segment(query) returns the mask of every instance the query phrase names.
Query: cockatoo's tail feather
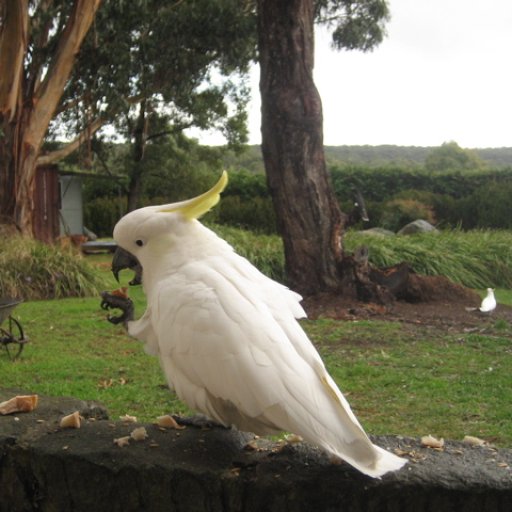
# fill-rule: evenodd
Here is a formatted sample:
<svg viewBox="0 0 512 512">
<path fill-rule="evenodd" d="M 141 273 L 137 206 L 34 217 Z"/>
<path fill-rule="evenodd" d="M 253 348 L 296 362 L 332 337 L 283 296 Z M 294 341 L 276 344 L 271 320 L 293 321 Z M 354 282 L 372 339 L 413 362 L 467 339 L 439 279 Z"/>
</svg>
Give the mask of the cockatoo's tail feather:
<svg viewBox="0 0 512 512">
<path fill-rule="evenodd" d="M 147 310 L 139 320 L 128 324 L 129 333 L 146 342 L 146 351 L 158 356 L 169 384 L 188 406 L 227 426 L 231 425 L 260 434 L 276 433 L 283 430 L 301 435 L 305 440 L 346 461 L 367 475 L 376 477 L 401 467 L 406 461 L 372 444 L 334 381 L 329 375 L 318 353 L 296 319 L 305 316 L 299 295 L 265 276 L 217 235 L 194 219 L 215 205 L 228 179 L 225 174 L 209 192 L 191 200 L 162 207 L 146 207 L 127 214 L 115 227 L 114 236 L 118 244 L 137 258 L 143 269 L 143 284 L 147 299 Z"/>
<path fill-rule="evenodd" d="M 206 213 L 218 203 L 220 199 L 220 195 L 228 183 L 228 176 L 226 171 L 223 171 L 221 177 L 215 185 L 208 191 L 192 199 L 162 207 L 157 211 L 164 213 L 180 212 L 185 217 L 190 220 L 199 218 Z"/>
</svg>

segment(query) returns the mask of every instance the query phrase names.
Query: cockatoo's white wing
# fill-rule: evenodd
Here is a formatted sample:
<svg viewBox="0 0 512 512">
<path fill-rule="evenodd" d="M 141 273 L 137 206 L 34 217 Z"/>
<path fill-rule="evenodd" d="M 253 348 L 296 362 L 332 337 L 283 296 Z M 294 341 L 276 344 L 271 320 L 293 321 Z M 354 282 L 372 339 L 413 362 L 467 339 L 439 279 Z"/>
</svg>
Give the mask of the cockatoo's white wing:
<svg viewBox="0 0 512 512">
<path fill-rule="evenodd" d="M 294 318 L 301 310 L 296 295 L 260 274 L 250 275 L 253 267 L 235 254 L 239 271 L 232 275 L 232 261 L 228 267 L 219 259 L 187 264 L 171 276 L 159 282 L 148 298 L 152 308 L 157 308 L 159 313 L 150 319 L 158 338 L 160 361 L 170 384 L 187 404 L 225 425 L 234 424 L 241 429 L 263 434 L 283 430 L 299 434 L 306 440 L 342 458 L 366 474 L 377 476 L 402 466 L 405 461 L 371 444 L 345 400 L 326 371 L 320 357 Z"/>
<path fill-rule="evenodd" d="M 141 318 L 135 321 L 128 322 L 128 333 L 132 336 L 144 342 L 145 342 L 145 351 L 151 355 L 158 355 L 159 352 L 158 337 L 153 327 L 152 318 L 152 309 L 149 305 L 145 312 Z"/>
</svg>

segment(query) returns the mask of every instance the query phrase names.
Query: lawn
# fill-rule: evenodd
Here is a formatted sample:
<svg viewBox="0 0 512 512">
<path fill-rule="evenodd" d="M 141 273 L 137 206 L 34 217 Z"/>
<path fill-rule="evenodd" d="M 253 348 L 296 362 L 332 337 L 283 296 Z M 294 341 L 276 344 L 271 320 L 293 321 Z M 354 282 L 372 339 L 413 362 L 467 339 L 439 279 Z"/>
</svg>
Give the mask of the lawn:
<svg viewBox="0 0 512 512">
<path fill-rule="evenodd" d="M 303 325 L 322 355 L 329 370 L 345 394 L 364 427 L 371 434 L 433 435 L 460 440 L 465 434 L 481 437 L 501 446 L 512 446 L 512 410 L 511 406 L 512 345 L 509 325 L 497 326 L 492 333 L 446 333 L 412 330 L 410 325 L 375 320 L 353 322 L 322 319 L 304 321 Z M 40 394 L 74 396 L 82 399 L 100 401 L 109 409 L 112 419 L 127 413 L 147 422 L 164 413 L 187 411 L 178 399 L 168 390 L 157 360 L 145 354 L 141 343 L 127 336 L 122 327 L 112 325 L 105 320 L 106 314 L 99 306 L 99 297 L 25 302 L 13 312 L 22 323 L 31 341 L 18 361 L 11 362 L 4 351 L 0 351 L 0 373 L 3 387 L 16 387 Z M 91 260 L 102 269 L 105 290 L 118 287 L 108 271 L 109 257 L 96 255 Z M 144 299 L 141 289 L 131 289 L 139 315 L 144 310 Z M 499 301 L 511 303 L 511 292 L 499 290 Z M 131 277 L 125 271 L 124 283 Z"/>
<path fill-rule="evenodd" d="M 418 331 L 410 326 L 391 322 L 371 321 L 345 322 L 324 319 L 305 323 L 305 328 L 319 349 L 331 373 L 346 395 L 356 414 L 369 432 L 376 434 L 397 433 L 416 436 L 430 434 L 446 438 L 461 439 L 466 435 L 477 436 L 502 446 L 512 446 L 512 410 L 510 406 L 512 395 L 510 376 L 512 371 L 512 348 L 509 325 L 503 335 L 459 334 L 436 334 Z"/>
</svg>

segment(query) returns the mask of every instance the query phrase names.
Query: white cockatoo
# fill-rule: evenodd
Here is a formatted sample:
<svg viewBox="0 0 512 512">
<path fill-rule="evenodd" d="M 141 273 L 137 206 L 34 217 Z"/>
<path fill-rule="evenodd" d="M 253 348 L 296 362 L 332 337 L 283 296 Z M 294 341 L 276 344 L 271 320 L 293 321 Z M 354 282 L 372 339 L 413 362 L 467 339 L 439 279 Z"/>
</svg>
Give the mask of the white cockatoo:
<svg viewBox="0 0 512 512">
<path fill-rule="evenodd" d="M 490 313 L 491 312 L 495 309 L 497 305 L 496 300 L 494 294 L 494 289 L 490 288 L 487 288 L 487 293 L 485 298 L 483 299 L 479 308 L 479 311 L 486 313 Z"/>
<path fill-rule="evenodd" d="M 148 307 L 140 320 L 128 322 L 128 334 L 145 342 L 147 352 L 158 356 L 169 385 L 187 405 L 225 426 L 235 426 L 241 430 L 263 435 L 287 431 L 300 435 L 305 440 L 344 460 L 365 474 L 376 477 L 400 468 L 406 460 L 372 444 L 335 383 L 328 373 L 318 353 L 296 319 L 305 317 L 300 296 L 262 274 L 227 243 L 196 220 L 217 203 L 227 183 L 226 172 L 210 191 L 192 199 L 167 205 L 146 207 L 128 213 L 115 226 L 114 237 L 119 247 L 136 258 L 142 267 L 142 279 Z M 127 266 L 135 267 L 136 263 L 118 264 L 114 255 L 113 268 L 114 273 Z"/>
</svg>

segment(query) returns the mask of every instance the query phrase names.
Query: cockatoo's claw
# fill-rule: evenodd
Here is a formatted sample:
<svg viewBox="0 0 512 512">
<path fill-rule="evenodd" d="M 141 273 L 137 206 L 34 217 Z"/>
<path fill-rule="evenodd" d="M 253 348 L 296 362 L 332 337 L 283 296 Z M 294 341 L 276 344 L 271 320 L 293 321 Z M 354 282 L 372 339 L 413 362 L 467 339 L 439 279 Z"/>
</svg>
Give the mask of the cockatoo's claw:
<svg viewBox="0 0 512 512">
<path fill-rule="evenodd" d="M 212 420 L 206 416 L 201 414 L 197 414 L 195 415 L 186 417 L 182 417 L 177 415 L 171 415 L 179 425 L 199 428 L 204 429 L 220 428 L 225 429 L 231 428 L 223 425 Z"/>
<path fill-rule="evenodd" d="M 100 293 L 102 300 L 100 305 L 102 309 L 107 311 L 111 309 L 120 309 L 123 313 L 118 316 L 107 316 L 107 320 L 111 323 L 115 324 L 124 323 L 125 325 L 134 318 L 134 305 L 132 300 L 128 297 L 123 297 L 104 291 Z"/>
<path fill-rule="evenodd" d="M 124 315 L 114 316 L 108 315 L 107 318 L 108 321 L 113 324 L 116 325 L 124 321 Z"/>
</svg>

